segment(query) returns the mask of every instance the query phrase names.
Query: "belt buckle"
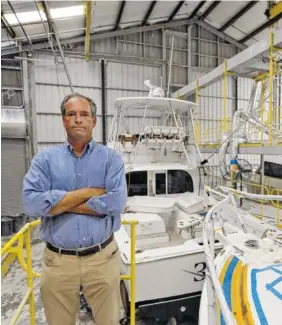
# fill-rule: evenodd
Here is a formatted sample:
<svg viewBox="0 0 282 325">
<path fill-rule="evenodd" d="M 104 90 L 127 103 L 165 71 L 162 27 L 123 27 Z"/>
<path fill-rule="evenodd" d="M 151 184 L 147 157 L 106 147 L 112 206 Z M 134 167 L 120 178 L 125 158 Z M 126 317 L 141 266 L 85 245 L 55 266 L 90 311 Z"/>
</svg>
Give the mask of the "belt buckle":
<svg viewBox="0 0 282 325">
<path fill-rule="evenodd" d="M 83 255 L 83 252 L 88 250 L 90 248 L 82 249 L 84 248 L 80 248 L 76 250 L 75 249 L 76 255 L 76 256 L 80 256 L 79 253 L 82 253 Z M 103 249 L 101 243 L 100 243 L 95 246 L 94 247 L 94 248 L 97 247 L 99 248 L 99 252 L 101 252 Z"/>
<path fill-rule="evenodd" d="M 79 253 L 84 251 L 84 249 L 83 248 L 79 248 L 74 250 L 75 251 L 75 255 L 78 257 L 81 255 Z"/>
</svg>

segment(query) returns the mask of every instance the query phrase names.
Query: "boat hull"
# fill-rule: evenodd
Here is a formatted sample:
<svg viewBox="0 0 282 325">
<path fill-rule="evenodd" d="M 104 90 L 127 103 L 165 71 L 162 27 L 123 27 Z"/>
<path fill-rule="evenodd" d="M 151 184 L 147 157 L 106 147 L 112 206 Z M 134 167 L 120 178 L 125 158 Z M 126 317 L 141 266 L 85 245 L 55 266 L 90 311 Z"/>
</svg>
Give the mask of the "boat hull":
<svg viewBox="0 0 282 325">
<path fill-rule="evenodd" d="M 142 302 L 159 299 L 165 299 L 171 297 L 200 292 L 202 291 L 205 275 L 206 268 L 205 257 L 203 251 L 188 254 L 181 256 L 171 257 L 148 262 L 144 262 L 136 264 L 136 302 Z M 122 263 L 122 274 L 130 274 L 130 264 Z M 131 289 L 129 281 L 124 281 L 130 298 Z"/>
</svg>

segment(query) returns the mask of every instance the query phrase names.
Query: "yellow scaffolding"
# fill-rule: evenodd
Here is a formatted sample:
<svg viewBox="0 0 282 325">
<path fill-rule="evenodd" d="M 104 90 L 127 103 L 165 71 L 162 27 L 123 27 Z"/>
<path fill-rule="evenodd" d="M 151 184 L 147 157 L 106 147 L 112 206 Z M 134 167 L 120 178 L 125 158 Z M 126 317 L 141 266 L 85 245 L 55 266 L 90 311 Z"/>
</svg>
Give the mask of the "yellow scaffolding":
<svg viewBox="0 0 282 325">
<path fill-rule="evenodd" d="M 8 241 L 1 249 L 1 257 L 5 254 L 16 254 L 21 266 L 27 273 L 28 290 L 24 296 L 13 317 L 9 325 L 16 325 L 19 318 L 27 301 L 29 301 L 30 317 L 30 325 L 36 325 L 35 314 L 34 289 L 33 278 L 35 277 L 40 277 L 40 273 L 34 272 L 32 269 L 32 259 L 31 236 L 31 230 L 42 222 L 40 220 L 36 220 L 27 224 Z M 135 219 L 130 221 L 122 221 L 122 225 L 131 225 L 131 257 L 130 274 L 125 275 L 121 275 L 121 279 L 126 280 L 130 280 L 131 289 L 130 294 L 131 299 L 130 304 L 130 325 L 135 325 L 135 299 L 136 295 L 135 290 L 136 273 L 135 266 L 136 227 L 139 222 Z M 26 249 L 26 263 L 23 254 L 23 249 L 24 245 Z M 15 246 L 16 242 L 19 245 Z"/>
<path fill-rule="evenodd" d="M 269 146 L 278 145 L 282 145 L 276 130 L 282 130 L 281 107 L 276 103 L 274 94 L 275 90 L 274 83 L 277 76 L 281 75 L 281 68 L 279 71 L 279 66 L 277 63 L 277 52 L 282 51 L 282 48 L 274 47 L 274 37 L 273 26 L 271 26 L 269 40 L 269 57 L 268 72 L 262 72 L 258 71 L 256 75 L 252 80 L 257 83 L 260 82 L 262 87 L 260 97 L 260 113 L 259 111 L 261 126 L 249 123 L 248 132 L 252 141 L 246 145 L 244 144 L 238 144 L 243 146 L 260 147 L 266 146 L 266 141 Z M 197 108 L 197 113 L 195 117 L 195 130 L 197 143 L 201 147 L 213 144 L 215 147 L 221 143 L 222 133 L 231 132 L 232 116 L 228 116 L 228 82 L 230 76 L 236 76 L 236 73 L 228 70 L 227 60 L 225 58 L 223 63 L 222 88 L 221 97 L 223 101 L 223 106 L 222 119 L 215 120 L 216 126 L 210 124 L 202 130 L 201 122 L 199 124 L 199 108 Z M 201 88 L 197 79 L 196 83 L 195 96 L 196 103 L 199 104 L 200 98 L 200 92 Z M 264 136 L 266 126 L 268 130 L 268 139 Z M 267 89 L 268 94 L 268 98 L 265 98 Z"/>
</svg>

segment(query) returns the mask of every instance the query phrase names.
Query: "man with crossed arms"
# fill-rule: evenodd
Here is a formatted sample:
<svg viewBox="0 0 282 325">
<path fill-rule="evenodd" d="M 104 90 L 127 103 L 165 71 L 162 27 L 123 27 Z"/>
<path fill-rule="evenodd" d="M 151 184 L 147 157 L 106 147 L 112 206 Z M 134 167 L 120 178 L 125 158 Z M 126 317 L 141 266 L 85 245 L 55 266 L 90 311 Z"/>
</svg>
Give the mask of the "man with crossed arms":
<svg viewBox="0 0 282 325">
<path fill-rule="evenodd" d="M 96 105 L 91 99 L 79 94 L 72 94 L 65 97 L 61 105 L 61 110 L 63 122 L 67 135 L 67 140 L 64 144 L 51 147 L 38 153 L 34 158 L 23 183 L 23 199 L 26 212 L 29 216 L 42 217 L 41 238 L 47 243 L 44 251 L 41 275 L 41 295 L 43 302 L 48 325 L 75 325 L 79 308 L 79 294 L 81 285 L 86 299 L 93 311 L 96 325 L 118 325 L 120 312 L 120 254 L 113 233 L 119 229 L 121 224 L 120 214 L 125 208 L 127 195 L 124 165 L 120 155 L 106 146 L 95 143 L 92 137 L 92 132 L 96 124 Z"/>
</svg>

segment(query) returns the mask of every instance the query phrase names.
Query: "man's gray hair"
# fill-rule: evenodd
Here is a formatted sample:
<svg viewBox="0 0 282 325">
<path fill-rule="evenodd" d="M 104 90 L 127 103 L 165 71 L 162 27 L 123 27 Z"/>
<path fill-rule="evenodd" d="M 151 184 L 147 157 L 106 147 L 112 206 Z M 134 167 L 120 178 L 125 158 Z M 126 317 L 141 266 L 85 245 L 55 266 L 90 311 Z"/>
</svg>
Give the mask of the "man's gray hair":
<svg viewBox="0 0 282 325">
<path fill-rule="evenodd" d="M 96 116 L 97 107 L 93 100 L 88 97 L 85 96 L 78 93 L 73 93 L 66 96 L 65 97 L 62 102 L 60 108 L 61 108 L 61 112 L 62 116 L 65 116 L 65 105 L 69 99 L 70 100 L 72 98 L 79 98 L 87 100 L 91 108 L 92 116 Z"/>
</svg>

